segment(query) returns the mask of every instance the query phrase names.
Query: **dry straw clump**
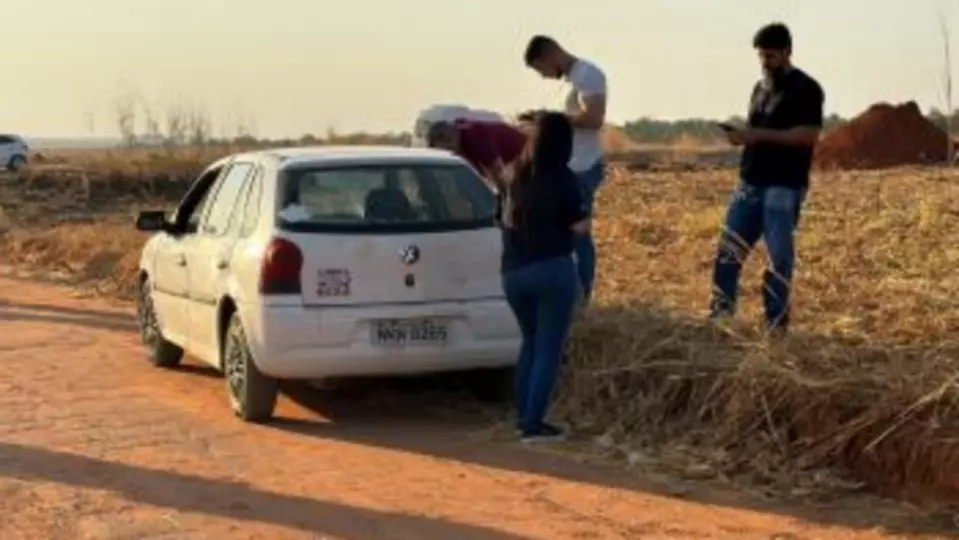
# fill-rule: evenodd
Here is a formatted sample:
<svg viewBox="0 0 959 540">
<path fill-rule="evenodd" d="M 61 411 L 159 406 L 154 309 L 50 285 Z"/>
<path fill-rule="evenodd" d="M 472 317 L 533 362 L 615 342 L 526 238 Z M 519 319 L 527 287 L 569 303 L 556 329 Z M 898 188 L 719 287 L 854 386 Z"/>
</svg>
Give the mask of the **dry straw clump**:
<svg viewBox="0 0 959 540">
<path fill-rule="evenodd" d="M 734 323 L 717 328 L 704 322 L 714 252 L 725 204 L 733 186 L 734 172 L 628 175 L 616 170 L 600 194 L 596 235 L 601 256 L 596 304 L 574 330 L 560 405 L 565 415 L 581 427 L 602 435 L 606 446 L 657 448 L 662 452 L 679 447 L 725 476 L 748 474 L 779 490 L 797 485 L 796 471 L 827 468 L 842 471 L 878 489 L 959 501 L 959 385 L 959 275 L 955 271 L 959 258 L 959 185 L 935 170 L 904 170 L 892 172 L 816 176 L 801 225 L 794 297 L 794 333 L 784 342 L 768 343 L 759 336 L 760 272 L 765 258 L 761 248 L 752 254 L 742 281 L 744 312 Z"/>
<path fill-rule="evenodd" d="M 959 390 L 957 386 L 959 346 L 959 180 L 934 169 L 816 175 L 801 226 L 795 283 L 793 335 L 781 343 L 766 343 L 758 336 L 760 273 L 764 256 L 761 245 L 752 255 L 743 277 L 742 314 L 728 326 L 714 327 L 704 322 L 712 261 L 723 213 L 736 174 L 731 171 L 632 173 L 615 167 L 599 195 L 596 233 L 600 257 L 597 296 L 574 330 L 557 409 L 582 430 L 596 434 L 605 447 L 633 461 L 638 453 L 656 452 L 660 462 L 676 453 L 699 461 L 698 470 L 729 476 L 747 475 L 779 491 L 801 485 L 809 470 L 837 470 L 879 489 L 959 500 Z M 92 185 L 93 198 L 80 206 L 97 219 L 50 226 L 50 218 L 76 202 L 65 185 L 38 183 L 27 190 L 15 182 L 2 185 L 4 200 L 23 202 L 4 206 L 5 233 L 0 238 L 7 260 L 67 270 L 111 293 L 130 293 L 143 236 L 132 229 L 132 213 L 159 193 L 134 179 L 125 186 L 115 181 Z"/>
</svg>

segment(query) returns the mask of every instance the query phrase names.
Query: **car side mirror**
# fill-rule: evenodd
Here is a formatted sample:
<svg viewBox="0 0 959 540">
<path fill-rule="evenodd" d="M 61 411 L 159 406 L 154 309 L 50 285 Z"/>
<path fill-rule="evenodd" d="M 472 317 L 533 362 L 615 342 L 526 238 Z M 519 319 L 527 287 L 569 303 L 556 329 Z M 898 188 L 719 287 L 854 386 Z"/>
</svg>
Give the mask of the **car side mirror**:
<svg viewBox="0 0 959 540">
<path fill-rule="evenodd" d="M 148 211 L 141 211 L 138 215 L 136 221 L 136 226 L 137 230 L 145 232 L 161 232 L 170 230 L 171 227 L 166 218 L 166 212 L 159 210 L 150 210 Z"/>
</svg>

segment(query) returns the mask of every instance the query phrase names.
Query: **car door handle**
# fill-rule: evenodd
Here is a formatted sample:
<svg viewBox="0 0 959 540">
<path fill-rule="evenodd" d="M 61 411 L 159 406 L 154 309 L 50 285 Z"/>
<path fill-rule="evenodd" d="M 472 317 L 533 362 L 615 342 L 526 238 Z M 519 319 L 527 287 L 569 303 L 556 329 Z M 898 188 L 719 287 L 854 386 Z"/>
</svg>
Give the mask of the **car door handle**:
<svg viewBox="0 0 959 540">
<path fill-rule="evenodd" d="M 187 266 L 187 261 L 184 255 L 179 255 L 176 262 L 177 266 L 183 267 Z"/>
<path fill-rule="evenodd" d="M 216 268 L 222 270 L 227 269 L 229 266 L 229 262 L 225 260 L 218 260 L 216 264 Z"/>
</svg>

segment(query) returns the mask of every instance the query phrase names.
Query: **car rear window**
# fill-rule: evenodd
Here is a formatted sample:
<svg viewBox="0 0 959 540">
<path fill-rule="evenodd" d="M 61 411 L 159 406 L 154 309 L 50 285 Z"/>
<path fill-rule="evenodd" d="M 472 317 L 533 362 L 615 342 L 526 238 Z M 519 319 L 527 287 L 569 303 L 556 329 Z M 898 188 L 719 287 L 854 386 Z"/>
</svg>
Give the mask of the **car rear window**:
<svg viewBox="0 0 959 540">
<path fill-rule="evenodd" d="M 286 169 L 282 184 L 285 191 L 278 221 L 279 227 L 296 232 L 364 232 L 397 233 L 466 230 L 493 226 L 495 198 L 488 186 L 471 168 L 456 164 L 393 164 L 361 166 L 298 168 Z"/>
</svg>

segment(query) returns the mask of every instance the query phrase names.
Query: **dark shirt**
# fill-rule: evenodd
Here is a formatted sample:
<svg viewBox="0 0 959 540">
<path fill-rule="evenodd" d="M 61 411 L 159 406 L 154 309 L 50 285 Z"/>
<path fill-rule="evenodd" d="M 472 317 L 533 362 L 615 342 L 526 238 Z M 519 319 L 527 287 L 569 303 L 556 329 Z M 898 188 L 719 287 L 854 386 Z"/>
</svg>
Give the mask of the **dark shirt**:
<svg viewBox="0 0 959 540">
<path fill-rule="evenodd" d="M 455 125 L 460 132 L 461 154 L 475 168 L 483 174 L 492 168 L 497 159 L 501 159 L 505 165 L 515 161 L 521 154 L 526 143 L 526 137 L 524 133 L 508 124 L 495 122 L 461 121 Z"/>
<path fill-rule="evenodd" d="M 530 264 L 556 257 L 570 256 L 573 250 L 574 232 L 569 227 L 587 217 L 582 207 L 582 196 L 576 175 L 566 167 L 549 177 L 543 193 L 525 193 L 528 206 L 518 221 L 511 224 L 504 213 L 509 212 L 518 194 L 518 183 L 511 183 L 499 198 L 499 218 L 503 225 L 503 249 L 500 269 L 504 273 Z"/>
<path fill-rule="evenodd" d="M 800 126 L 823 126 L 824 91 L 816 80 L 797 68 L 791 68 L 771 89 L 767 89 L 762 80 L 755 85 L 752 93 L 748 118 L 748 127 L 775 130 L 786 130 Z M 757 186 L 781 186 L 797 188 L 807 188 L 809 183 L 809 174 L 813 158 L 814 146 L 793 146 L 769 143 L 756 143 L 745 147 L 741 156 L 740 176 L 746 183 Z"/>
</svg>

